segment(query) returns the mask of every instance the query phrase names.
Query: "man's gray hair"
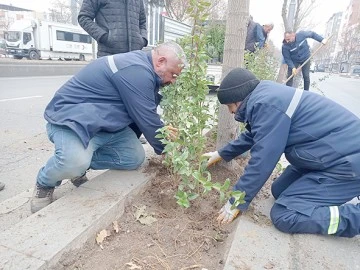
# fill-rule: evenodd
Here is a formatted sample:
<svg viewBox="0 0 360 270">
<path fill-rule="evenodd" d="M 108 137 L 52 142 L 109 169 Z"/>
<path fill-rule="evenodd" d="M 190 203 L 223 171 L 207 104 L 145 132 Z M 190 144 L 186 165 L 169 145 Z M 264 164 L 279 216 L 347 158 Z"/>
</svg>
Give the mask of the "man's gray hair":
<svg viewBox="0 0 360 270">
<path fill-rule="evenodd" d="M 271 29 L 274 29 L 274 23 L 270 22 L 263 25 L 266 26 L 271 27 Z"/>
<path fill-rule="evenodd" d="M 177 43 L 173 41 L 167 41 L 155 47 L 155 51 L 159 54 L 161 55 L 162 54 L 165 52 L 170 52 L 174 53 L 177 58 L 185 65 L 183 66 L 187 66 L 187 61 L 186 56 L 182 47 Z"/>
</svg>

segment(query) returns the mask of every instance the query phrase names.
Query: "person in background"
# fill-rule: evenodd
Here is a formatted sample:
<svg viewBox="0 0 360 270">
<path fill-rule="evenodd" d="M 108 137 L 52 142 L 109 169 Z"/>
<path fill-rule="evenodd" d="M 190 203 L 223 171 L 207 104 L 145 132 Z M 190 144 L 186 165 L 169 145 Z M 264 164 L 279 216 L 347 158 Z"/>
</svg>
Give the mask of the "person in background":
<svg viewBox="0 0 360 270">
<path fill-rule="evenodd" d="M 143 0 L 112 1 L 92 0 L 83 0 L 81 8 L 79 12 L 78 19 L 79 25 L 92 37 L 98 42 L 98 49 L 97 56 L 99 57 L 121 53 L 125 53 L 135 50 L 140 50 L 144 47 L 146 47 L 148 42 L 147 39 L 146 16 Z"/>
<path fill-rule="evenodd" d="M 92 37 L 98 42 L 98 48 L 97 57 L 99 57 L 121 53 L 124 53 L 136 50 L 140 50 L 148 44 L 147 38 L 146 15 L 143 0 L 112 1 L 92 0 L 83 0 L 81 8 L 79 12 L 78 19 L 79 25 Z M 139 138 L 142 143 L 146 143 L 146 141 L 138 127 L 133 123 L 130 127 L 132 128 Z"/>
<path fill-rule="evenodd" d="M 168 85 L 175 82 L 186 63 L 186 58 L 183 50 L 176 42 L 166 42 L 147 52 L 139 50 L 122 54 L 111 55 L 94 60 L 78 72 L 57 91 L 45 110 L 44 116 L 48 123 L 46 127 L 49 139 L 55 146 L 54 154 L 40 170 L 37 176 L 35 188 L 31 201 L 31 210 L 33 214 L 51 203 L 54 190 L 65 179 L 70 179 L 74 185 L 78 186 L 87 181 L 86 172 L 89 168 L 95 170 L 111 169 L 118 170 L 135 170 L 144 162 L 145 152 L 135 133 L 129 126 L 133 122 L 143 131 L 146 138 L 157 154 L 162 154 L 164 147 L 160 140 L 155 137 L 158 129 L 165 126 L 156 111 L 161 99 L 159 92 L 160 86 Z M 174 137 L 177 133 L 177 129 L 167 125 L 170 136 Z"/>
<path fill-rule="evenodd" d="M 275 199 L 270 213 L 271 219 L 276 228 L 285 233 L 304 233 L 352 237 L 360 233 L 360 119 L 352 113 L 337 103 L 321 95 L 270 81 L 260 81 L 249 71 L 238 67 L 229 72 L 220 85 L 217 96 L 220 103 L 225 104 L 238 122 L 246 123 L 246 130 L 236 139 L 230 142 L 220 150 L 204 154 L 208 159 L 208 166 L 222 160 L 229 161 L 250 149 L 250 158 L 243 174 L 235 185 L 233 190 L 245 192 L 245 203 L 237 205 L 233 209 L 234 199 L 230 198 L 221 210 L 218 220 L 221 224 L 229 223 L 237 216 L 248 209 L 250 203 L 271 175 L 283 153 L 290 164 L 285 170 L 272 184 L 271 191 Z"/>
<path fill-rule="evenodd" d="M 291 75 L 295 75 L 299 72 L 298 67 L 302 65 L 310 56 L 311 54 L 309 46 L 307 42 L 307 38 L 311 38 L 325 45 L 327 40 L 316 33 L 312 31 L 300 31 L 296 33 L 292 31 L 288 31 L 284 33 L 284 38 L 282 48 L 282 53 L 284 60 L 288 67 L 288 79 Z M 309 90 L 310 84 L 310 61 L 308 61 L 301 69 L 302 74 L 304 82 L 304 90 Z M 285 85 L 292 86 L 293 84 L 293 78 L 291 78 Z"/>
<path fill-rule="evenodd" d="M 253 21 L 252 18 L 250 18 L 247 29 L 247 34 L 245 44 L 245 50 L 254 53 L 257 48 L 259 49 L 263 48 L 266 44 L 266 41 L 270 32 L 272 31 L 274 27 L 273 23 L 269 23 L 262 25 Z"/>
</svg>

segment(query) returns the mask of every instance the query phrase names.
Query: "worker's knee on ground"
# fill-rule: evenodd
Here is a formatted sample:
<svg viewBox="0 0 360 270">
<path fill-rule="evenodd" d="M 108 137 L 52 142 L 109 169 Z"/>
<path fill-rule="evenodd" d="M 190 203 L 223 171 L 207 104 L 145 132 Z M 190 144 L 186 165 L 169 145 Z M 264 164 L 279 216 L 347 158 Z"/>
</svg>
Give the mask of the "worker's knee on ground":
<svg viewBox="0 0 360 270">
<path fill-rule="evenodd" d="M 286 207 L 275 203 L 272 208 L 270 214 L 270 215 L 272 222 L 277 229 L 285 233 L 294 233 L 293 229 L 295 223 L 296 225 L 296 221 L 298 213 L 295 211 L 287 209 Z"/>
</svg>

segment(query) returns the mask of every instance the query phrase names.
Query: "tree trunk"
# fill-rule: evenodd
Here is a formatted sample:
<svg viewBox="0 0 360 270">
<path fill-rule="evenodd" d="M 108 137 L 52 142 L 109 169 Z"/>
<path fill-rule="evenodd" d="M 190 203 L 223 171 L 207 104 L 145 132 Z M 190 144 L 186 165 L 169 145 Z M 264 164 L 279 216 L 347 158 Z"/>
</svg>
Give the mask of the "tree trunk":
<svg viewBox="0 0 360 270">
<path fill-rule="evenodd" d="M 222 72 L 222 79 L 228 74 L 230 70 L 236 67 L 244 67 L 244 51 L 247 28 L 247 24 L 249 17 L 249 0 L 242 1 L 236 0 L 228 0 L 228 12 L 225 37 L 224 50 L 224 58 Z M 228 112 L 227 106 L 223 105 L 220 105 L 219 114 L 217 144 L 217 149 L 221 149 L 225 144 L 234 139 L 237 132 L 237 128 L 239 127 L 239 123 L 234 120 L 234 116 Z M 233 166 L 230 163 L 229 166 Z"/>
</svg>

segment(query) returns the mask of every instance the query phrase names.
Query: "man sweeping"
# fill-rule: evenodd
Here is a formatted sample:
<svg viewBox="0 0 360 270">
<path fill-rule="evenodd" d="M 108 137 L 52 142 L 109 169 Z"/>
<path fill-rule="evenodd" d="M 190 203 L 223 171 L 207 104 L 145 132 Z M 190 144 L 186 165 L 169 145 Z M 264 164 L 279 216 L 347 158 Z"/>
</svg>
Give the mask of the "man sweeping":
<svg viewBox="0 0 360 270">
<path fill-rule="evenodd" d="M 307 61 L 311 54 L 309 46 L 306 39 L 311 38 L 325 45 L 327 40 L 316 33 L 312 31 L 300 31 L 297 33 L 290 31 L 284 33 L 284 38 L 282 48 L 282 54 L 285 62 L 288 66 L 288 78 L 292 75 L 295 76 L 299 71 L 299 66 L 303 65 L 301 69 L 302 74 L 304 82 L 304 90 L 309 90 L 310 84 L 310 61 Z M 293 78 L 289 79 L 285 85 L 292 86 L 293 84 Z"/>
</svg>

